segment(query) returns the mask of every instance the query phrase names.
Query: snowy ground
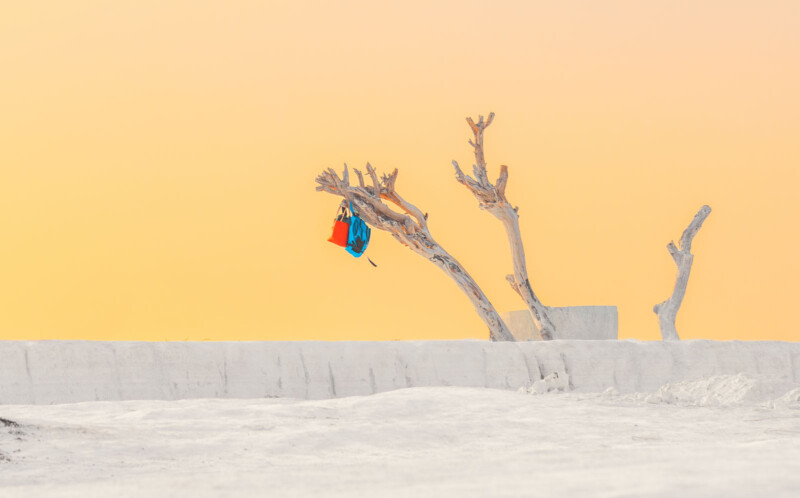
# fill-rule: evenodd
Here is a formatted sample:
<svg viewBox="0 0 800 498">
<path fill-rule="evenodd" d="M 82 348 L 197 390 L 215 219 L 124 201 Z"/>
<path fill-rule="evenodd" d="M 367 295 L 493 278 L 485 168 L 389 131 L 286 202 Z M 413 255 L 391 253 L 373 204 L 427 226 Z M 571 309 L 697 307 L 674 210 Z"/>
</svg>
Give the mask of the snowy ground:
<svg viewBox="0 0 800 498">
<path fill-rule="evenodd" d="M 102 401 L 55 405 L 0 405 L 0 417 L 18 422 L 19 427 L 0 425 L 0 496 L 25 496 L 575 496 L 798 496 L 800 479 L 800 386 L 792 381 L 739 374 L 671 384 L 647 393 L 554 393 L 558 380 L 540 381 L 524 392 L 468 387 L 416 387 L 371 395 L 322 400 L 254 399 L 198 399 L 171 401 Z"/>
</svg>

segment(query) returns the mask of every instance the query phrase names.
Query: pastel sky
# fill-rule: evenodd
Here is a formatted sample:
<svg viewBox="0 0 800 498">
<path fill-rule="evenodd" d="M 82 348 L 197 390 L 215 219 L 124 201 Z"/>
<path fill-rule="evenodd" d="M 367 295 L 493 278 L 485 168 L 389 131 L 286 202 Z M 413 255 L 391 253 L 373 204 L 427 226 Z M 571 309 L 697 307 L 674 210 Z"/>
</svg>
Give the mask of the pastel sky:
<svg viewBox="0 0 800 498">
<path fill-rule="evenodd" d="M 503 229 L 454 178 L 451 160 L 472 164 L 465 117 L 497 113 L 486 135 L 486 154 L 492 179 L 501 163 L 509 166 L 508 196 L 518 209 L 533 287 L 545 305 L 617 305 L 621 338 L 660 339 L 653 305 L 671 294 L 676 269 L 666 249 L 704 203 L 714 210 L 693 242 L 694 266 L 677 327 L 682 338 L 800 340 L 795 314 L 800 276 L 800 3 L 793 1 L 624 2 L 412 1 L 280 2 L 116 1 L 4 2 L 0 16 L 0 339 L 211 340 L 370 340 L 488 338 L 488 332 L 467 299 L 445 274 L 382 232 L 374 231 L 368 254 L 377 268 L 326 241 L 340 199 L 315 191 L 314 177 L 325 168 L 371 164 L 384 173 L 399 167 L 398 192 L 428 213 L 432 235 L 468 269 L 499 311 L 525 308 L 504 280 L 512 262 Z"/>
</svg>

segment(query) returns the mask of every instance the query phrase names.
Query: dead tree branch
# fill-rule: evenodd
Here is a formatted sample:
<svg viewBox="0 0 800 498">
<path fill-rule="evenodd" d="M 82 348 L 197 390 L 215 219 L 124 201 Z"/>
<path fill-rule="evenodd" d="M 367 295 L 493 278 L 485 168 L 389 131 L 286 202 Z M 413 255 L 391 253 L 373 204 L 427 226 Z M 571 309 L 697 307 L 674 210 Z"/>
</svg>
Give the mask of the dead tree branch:
<svg viewBox="0 0 800 498">
<path fill-rule="evenodd" d="M 690 252 L 693 239 L 712 210 L 705 204 L 697 213 L 690 224 L 683 233 L 680 242 L 680 250 L 672 241 L 666 246 L 678 269 L 676 281 L 671 298 L 654 306 L 653 311 L 658 315 L 659 325 L 663 340 L 680 340 L 676 327 L 676 316 L 684 298 L 694 256 Z"/>
<path fill-rule="evenodd" d="M 485 122 L 482 115 L 476 124 L 472 118 L 467 118 L 467 122 L 472 130 L 475 139 L 468 141 L 474 150 L 476 163 L 473 167 L 474 178 L 464 174 L 456 161 L 452 161 L 458 181 L 466 187 L 478 199 L 480 208 L 489 212 L 501 221 L 505 227 L 512 253 L 514 273 L 506 277 L 512 287 L 521 297 L 530 311 L 535 325 L 542 340 L 552 340 L 555 328 L 546 306 L 541 303 L 533 291 L 527 272 L 524 249 L 519 226 L 518 207 L 513 207 L 508 201 L 505 194 L 508 177 L 508 168 L 504 165 L 500 165 L 500 173 L 494 186 L 489 180 L 484 154 L 484 131 L 494 120 L 494 113 L 491 113 Z"/>
<path fill-rule="evenodd" d="M 327 169 L 316 178 L 317 190 L 340 196 L 352 203 L 355 213 L 374 228 L 388 232 L 398 241 L 432 262 L 454 280 L 459 287 L 467 296 L 484 322 L 489 327 L 491 339 L 495 341 L 514 341 L 513 337 L 497 312 L 477 284 L 460 263 L 442 248 L 432 237 L 428 228 L 427 214 L 401 197 L 397 192 L 395 186 L 398 174 L 397 168 L 390 175 L 384 175 L 380 182 L 374 168 L 368 163 L 365 168 L 373 183 L 369 187 L 364 185 L 362 172 L 355 170 L 360 183 L 356 186 L 349 184 L 349 172 L 346 164 L 341 179 L 333 169 Z M 387 201 L 399 208 L 403 213 L 394 210 L 382 201 Z"/>
</svg>

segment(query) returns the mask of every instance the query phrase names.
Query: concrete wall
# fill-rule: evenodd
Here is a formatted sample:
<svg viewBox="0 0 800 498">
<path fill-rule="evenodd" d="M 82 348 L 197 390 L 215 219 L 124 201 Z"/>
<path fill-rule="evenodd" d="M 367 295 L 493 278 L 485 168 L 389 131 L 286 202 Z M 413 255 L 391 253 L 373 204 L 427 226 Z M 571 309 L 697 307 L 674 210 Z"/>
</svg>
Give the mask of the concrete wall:
<svg viewBox="0 0 800 498">
<path fill-rule="evenodd" d="M 570 388 L 582 392 L 600 392 L 611 386 L 622 392 L 650 392 L 667 383 L 704 378 L 715 375 L 744 373 L 775 376 L 800 383 L 800 343 L 688 341 L 664 342 L 614 341 L 550 341 L 507 343 L 467 340 L 463 341 L 367 342 L 178 342 L 0 341 L 0 404 L 47 404 L 98 400 L 286 397 L 316 399 L 369 394 L 407 387 L 432 386 L 462 386 L 518 390 L 555 371 L 568 380 Z"/>
<path fill-rule="evenodd" d="M 556 328 L 554 339 L 585 340 L 605 340 L 618 338 L 618 315 L 616 306 L 574 306 L 570 307 L 550 307 L 550 316 Z M 529 311 L 524 310 L 501 313 L 501 316 L 517 341 L 536 341 L 540 340 Z"/>
</svg>

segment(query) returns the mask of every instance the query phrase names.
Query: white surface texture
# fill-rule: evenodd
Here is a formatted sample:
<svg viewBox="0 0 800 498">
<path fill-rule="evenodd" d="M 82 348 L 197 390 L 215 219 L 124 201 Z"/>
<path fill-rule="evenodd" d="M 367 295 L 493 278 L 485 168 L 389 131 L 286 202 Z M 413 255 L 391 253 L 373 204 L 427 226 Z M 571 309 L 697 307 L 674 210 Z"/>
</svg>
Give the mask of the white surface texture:
<svg viewBox="0 0 800 498">
<path fill-rule="evenodd" d="M 724 374 L 747 374 L 772 377 L 795 383 L 800 381 L 800 343 L 779 342 L 695 341 L 666 342 L 558 340 L 541 342 L 497 343 L 482 341 L 378 342 L 182 342 L 0 341 L 0 404 L 38 404 L 145 399 L 168 400 L 199 398 L 249 398 L 282 397 L 306 399 L 322 399 L 378 393 L 402 388 L 441 386 L 482 387 L 512 390 L 527 388 L 555 372 L 571 391 L 600 392 L 612 387 L 621 393 L 652 392 L 666 384 L 701 379 Z"/>
<path fill-rule="evenodd" d="M 616 306 L 572 306 L 568 307 L 548 307 L 548 316 L 554 328 L 553 339 L 572 340 L 616 340 L 618 336 L 618 312 Z M 517 310 L 500 313 L 516 341 L 541 341 L 529 310 Z"/>
<path fill-rule="evenodd" d="M 701 402 L 705 396 L 722 388 L 717 397 L 733 401 L 720 378 L 683 401 L 645 400 L 657 392 L 633 394 L 600 393 L 528 395 L 512 391 L 454 387 L 412 388 L 374 395 L 326 400 L 257 399 L 95 402 L 57 405 L 0 405 L 0 416 L 18 421 L 20 427 L 0 428 L 0 496 L 11 497 L 259 496 L 504 497 L 534 496 L 795 497 L 800 486 L 800 390 L 777 405 L 742 398 L 723 407 Z"/>
<path fill-rule="evenodd" d="M 800 344 L 773 342 L 713 342 L 561 341 L 514 343 L 471 341 L 390 343 L 121 343 L 115 342 L 0 342 L 0 391 L 6 404 L 0 404 L 0 497 L 264 496 L 463 496 L 467 497 L 568 496 L 748 496 L 794 497 L 800 487 L 800 378 Z"/>
</svg>

